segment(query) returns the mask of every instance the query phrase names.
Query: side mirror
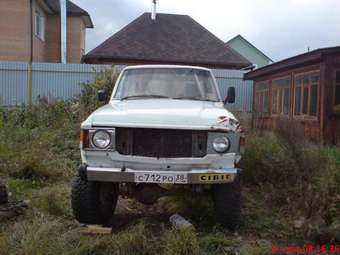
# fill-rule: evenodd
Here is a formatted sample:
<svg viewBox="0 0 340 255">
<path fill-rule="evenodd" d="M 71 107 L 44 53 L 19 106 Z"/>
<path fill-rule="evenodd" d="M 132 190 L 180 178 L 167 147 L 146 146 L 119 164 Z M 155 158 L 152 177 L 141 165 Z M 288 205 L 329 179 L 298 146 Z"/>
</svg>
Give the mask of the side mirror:
<svg viewBox="0 0 340 255">
<path fill-rule="evenodd" d="M 227 96 L 224 101 L 224 104 L 228 104 L 226 103 L 233 104 L 235 101 L 236 94 L 235 90 L 235 87 L 229 87 L 228 89 Z"/>
<path fill-rule="evenodd" d="M 107 94 L 105 90 L 100 90 L 97 92 L 98 99 L 101 103 L 102 102 L 107 100 Z"/>
</svg>

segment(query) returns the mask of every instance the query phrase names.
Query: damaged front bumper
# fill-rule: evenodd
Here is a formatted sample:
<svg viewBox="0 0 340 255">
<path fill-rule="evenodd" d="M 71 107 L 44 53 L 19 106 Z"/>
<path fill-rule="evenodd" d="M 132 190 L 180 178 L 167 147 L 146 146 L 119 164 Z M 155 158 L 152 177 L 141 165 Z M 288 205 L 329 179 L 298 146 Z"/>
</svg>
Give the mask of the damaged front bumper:
<svg viewBox="0 0 340 255">
<path fill-rule="evenodd" d="M 194 169 L 187 171 L 175 171 L 153 170 L 135 170 L 127 168 L 113 168 L 93 167 L 82 165 L 79 169 L 80 176 L 90 181 L 125 183 L 155 183 L 162 184 L 166 183 L 179 184 L 209 184 L 228 183 L 233 182 L 237 175 L 242 170 L 237 168 L 224 168 L 216 170 L 214 169 Z"/>
<path fill-rule="evenodd" d="M 233 182 L 236 176 L 241 170 L 235 166 L 241 158 L 237 153 L 217 154 L 208 154 L 204 157 L 200 158 L 156 158 L 133 156 L 129 156 L 121 155 L 117 152 L 103 153 L 95 151 L 87 151 L 83 158 L 84 165 L 79 168 L 79 173 L 81 177 L 91 181 L 126 183 L 156 183 L 161 184 L 165 183 L 184 184 L 207 184 L 228 183 Z"/>
</svg>

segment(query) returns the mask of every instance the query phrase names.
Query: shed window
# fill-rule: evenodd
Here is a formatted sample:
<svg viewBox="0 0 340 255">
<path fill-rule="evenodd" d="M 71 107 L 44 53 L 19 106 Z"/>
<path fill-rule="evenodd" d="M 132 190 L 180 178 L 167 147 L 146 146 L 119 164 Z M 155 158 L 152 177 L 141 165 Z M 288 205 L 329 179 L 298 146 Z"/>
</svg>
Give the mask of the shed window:
<svg viewBox="0 0 340 255">
<path fill-rule="evenodd" d="M 295 95 L 294 110 L 294 114 L 296 115 L 300 115 L 301 111 L 301 95 L 302 95 L 301 91 L 302 87 L 301 88 L 302 80 L 300 79 L 296 79 L 295 82 Z"/>
<path fill-rule="evenodd" d="M 303 101 L 302 114 L 307 115 L 308 113 L 308 102 L 309 92 L 308 87 L 303 87 Z"/>
<path fill-rule="evenodd" d="M 336 107 L 338 105 L 340 105 L 340 70 L 339 70 L 337 71 L 336 72 L 336 77 L 335 92 L 335 103 Z"/>
<path fill-rule="evenodd" d="M 318 104 L 318 98 L 319 76 L 319 72 L 309 72 L 311 73 L 306 73 L 295 76 L 295 92 L 294 99 L 295 97 L 294 104 L 294 115 L 297 116 L 313 116 L 311 117 L 317 116 Z"/>
<path fill-rule="evenodd" d="M 258 113 L 260 115 L 268 115 L 269 111 L 269 91 L 270 83 L 268 82 L 258 82 L 260 83 L 256 83 L 255 98 L 255 107 L 256 113 Z"/>
<path fill-rule="evenodd" d="M 278 91 L 277 89 L 273 89 L 272 92 L 272 114 L 277 114 L 277 110 L 278 102 L 277 100 L 278 96 Z"/>
<path fill-rule="evenodd" d="M 272 114 L 288 115 L 289 114 L 290 106 L 290 95 L 291 79 L 289 77 L 285 78 L 277 79 L 273 81 L 272 98 Z"/>
</svg>

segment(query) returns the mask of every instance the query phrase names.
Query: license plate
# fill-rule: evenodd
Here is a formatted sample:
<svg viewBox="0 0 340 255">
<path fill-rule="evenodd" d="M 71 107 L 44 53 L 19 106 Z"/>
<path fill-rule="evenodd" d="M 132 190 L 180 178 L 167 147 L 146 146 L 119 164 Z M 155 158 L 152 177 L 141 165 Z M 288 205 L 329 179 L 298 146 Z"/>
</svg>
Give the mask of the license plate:
<svg viewBox="0 0 340 255">
<path fill-rule="evenodd" d="M 188 183 L 188 181 L 187 174 L 164 173 L 147 173 L 143 172 L 145 173 L 135 173 L 135 182 L 138 183 L 171 183 L 184 184 Z"/>
</svg>

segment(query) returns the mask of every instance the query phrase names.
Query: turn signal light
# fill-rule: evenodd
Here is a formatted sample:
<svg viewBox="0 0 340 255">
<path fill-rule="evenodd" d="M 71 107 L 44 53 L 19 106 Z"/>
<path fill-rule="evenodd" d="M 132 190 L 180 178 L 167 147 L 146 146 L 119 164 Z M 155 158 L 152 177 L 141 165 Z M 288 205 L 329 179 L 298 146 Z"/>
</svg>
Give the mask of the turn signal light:
<svg viewBox="0 0 340 255">
<path fill-rule="evenodd" d="M 80 135 L 80 140 L 81 148 L 88 148 L 89 146 L 89 134 L 88 130 L 81 130 Z"/>
</svg>

